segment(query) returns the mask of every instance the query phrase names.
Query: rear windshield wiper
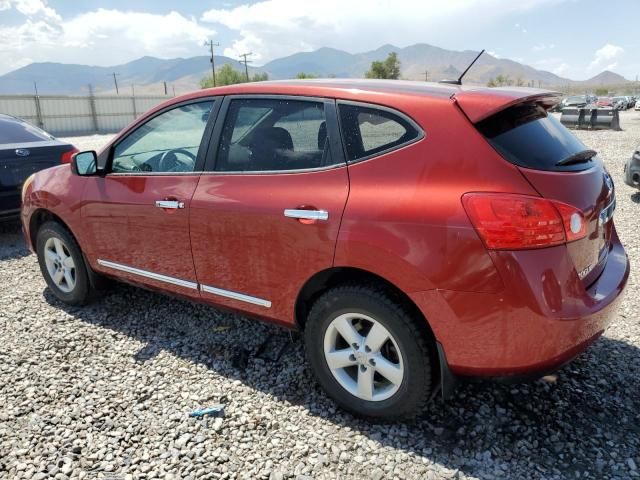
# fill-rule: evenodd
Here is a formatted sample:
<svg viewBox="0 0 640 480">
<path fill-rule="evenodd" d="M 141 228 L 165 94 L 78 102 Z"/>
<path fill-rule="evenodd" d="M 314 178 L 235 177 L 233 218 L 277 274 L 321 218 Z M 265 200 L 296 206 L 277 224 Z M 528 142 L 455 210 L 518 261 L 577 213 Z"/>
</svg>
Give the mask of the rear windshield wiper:
<svg viewBox="0 0 640 480">
<path fill-rule="evenodd" d="M 561 160 L 554 165 L 557 166 L 565 166 L 573 164 L 584 163 L 589 162 L 597 153 L 595 150 L 588 149 L 573 154 Z"/>
</svg>

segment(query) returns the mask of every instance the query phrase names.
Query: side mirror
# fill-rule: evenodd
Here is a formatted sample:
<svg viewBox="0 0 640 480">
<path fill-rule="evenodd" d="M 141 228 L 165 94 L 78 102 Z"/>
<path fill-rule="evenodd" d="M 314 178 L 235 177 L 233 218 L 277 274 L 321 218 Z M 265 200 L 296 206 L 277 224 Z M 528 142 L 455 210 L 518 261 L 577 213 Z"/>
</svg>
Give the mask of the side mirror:
<svg viewBox="0 0 640 480">
<path fill-rule="evenodd" d="M 81 176 L 91 176 L 97 174 L 97 155 L 95 151 L 84 151 L 74 154 L 71 161 L 71 167 L 74 174 Z"/>
</svg>

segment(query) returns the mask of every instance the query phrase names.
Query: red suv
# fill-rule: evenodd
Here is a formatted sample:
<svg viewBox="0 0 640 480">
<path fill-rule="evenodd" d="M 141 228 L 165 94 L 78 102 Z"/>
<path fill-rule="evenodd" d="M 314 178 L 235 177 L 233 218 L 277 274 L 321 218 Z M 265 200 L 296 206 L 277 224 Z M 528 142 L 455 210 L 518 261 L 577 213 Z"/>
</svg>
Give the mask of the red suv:
<svg viewBox="0 0 640 480">
<path fill-rule="evenodd" d="M 573 359 L 602 333 L 613 316 L 629 274 L 629 263 L 612 221 L 615 199 L 613 183 L 596 152 L 588 149 L 546 111 L 558 102 L 558 95 L 543 90 L 470 88 L 403 81 L 324 80 L 255 83 L 200 91 L 173 99 L 141 117 L 99 152 L 78 152 L 71 163 L 32 175 L 24 184 L 22 218 L 26 240 L 36 253 L 48 286 L 59 299 L 71 304 L 87 303 L 103 277 L 115 278 L 303 330 L 309 361 L 322 387 L 344 408 L 369 417 L 405 417 L 416 413 L 437 389 L 448 390 L 452 379 L 462 376 L 513 377 L 542 375 Z"/>
</svg>

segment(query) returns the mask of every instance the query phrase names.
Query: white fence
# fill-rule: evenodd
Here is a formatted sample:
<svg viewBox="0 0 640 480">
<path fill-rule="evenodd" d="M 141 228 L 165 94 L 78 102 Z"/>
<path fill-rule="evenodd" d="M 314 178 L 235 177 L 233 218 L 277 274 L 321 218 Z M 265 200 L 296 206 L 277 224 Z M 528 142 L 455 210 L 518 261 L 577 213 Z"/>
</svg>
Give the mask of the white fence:
<svg viewBox="0 0 640 480">
<path fill-rule="evenodd" d="M 54 135 L 78 135 L 96 133 L 112 133 L 120 130 L 149 109 L 169 99 L 169 96 L 44 96 L 22 95 L 1 95 L 0 100 L 0 112 L 18 117 L 44 129 Z"/>
</svg>

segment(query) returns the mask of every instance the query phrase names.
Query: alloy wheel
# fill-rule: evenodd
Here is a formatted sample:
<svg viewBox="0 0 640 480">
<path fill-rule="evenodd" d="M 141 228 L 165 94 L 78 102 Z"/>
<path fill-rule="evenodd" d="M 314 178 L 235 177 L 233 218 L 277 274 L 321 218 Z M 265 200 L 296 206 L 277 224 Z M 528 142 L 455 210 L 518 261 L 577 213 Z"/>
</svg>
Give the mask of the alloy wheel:
<svg viewBox="0 0 640 480">
<path fill-rule="evenodd" d="M 365 401 L 383 401 L 394 395 L 401 385 L 405 375 L 402 354 L 395 339 L 386 327 L 372 317 L 358 313 L 348 313 L 337 316 L 329 325 L 324 336 L 324 354 L 326 363 L 334 377 L 343 388 L 353 395 Z"/>
<path fill-rule="evenodd" d="M 47 271 L 54 284 L 64 293 L 70 293 L 75 288 L 76 282 L 76 266 L 68 248 L 63 241 L 55 237 L 51 237 L 45 242 L 44 253 L 44 257 Z"/>
</svg>

